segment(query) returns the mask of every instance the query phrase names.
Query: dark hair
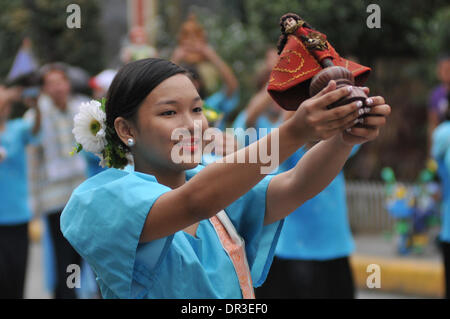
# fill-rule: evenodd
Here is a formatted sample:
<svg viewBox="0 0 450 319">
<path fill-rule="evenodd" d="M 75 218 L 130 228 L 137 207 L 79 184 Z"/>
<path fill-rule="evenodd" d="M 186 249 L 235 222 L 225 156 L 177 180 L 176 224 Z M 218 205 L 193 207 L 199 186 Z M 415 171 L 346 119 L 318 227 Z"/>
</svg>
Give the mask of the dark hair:
<svg viewBox="0 0 450 319">
<path fill-rule="evenodd" d="M 447 103 L 447 108 L 444 114 L 444 116 L 445 120 L 450 121 L 450 92 L 446 95 Z"/>
<path fill-rule="evenodd" d="M 68 67 L 66 64 L 59 62 L 53 62 L 55 63 L 50 63 L 45 65 L 41 67 L 39 71 L 40 77 L 40 85 L 44 85 L 45 80 L 45 76 L 51 72 L 60 72 L 66 79 L 66 80 L 70 82 L 70 80 L 68 74 Z"/>
<path fill-rule="evenodd" d="M 297 22 L 302 19 L 297 14 L 293 13 L 287 13 L 280 18 L 279 24 L 281 28 L 281 34 L 280 36 L 277 44 L 278 54 L 281 54 L 282 51 L 287 42 L 288 37 L 288 33 L 287 35 L 286 32 L 284 25 L 284 21 L 289 18 L 294 18 Z M 308 23 L 304 22 L 303 26 L 308 28 L 314 30 Z"/>
<path fill-rule="evenodd" d="M 197 67 L 195 65 L 191 64 L 183 64 L 181 65 L 187 72 L 188 77 L 190 77 L 192 81 L 196 81 L 198 83 L 198 87 L 197 89 L 200 96 L 203 100 L 206 96 L 206 91 L 204 83 L 202 78 Z"/>
<path fill-rule="evenodd" d="M 40 75 L 38 71 L 31 71 L 24 74 L 22 74 L 12 79 L 6 81 L 6 83 L 5 83 L 7 87 L 19 86 L 24 87 L 28 87 L 39 86 L 41 82 L 41 80 Z"/>
<path fill-rule="evenodd" d="M 106 125 L 114 130 L 114 122 L 117 117 L 122 117 L 128 119 L 133 119 L 144 99 L 149 95 L 152 90 L 162 82 L 172 76 L 178 74 L 185 74 L 186 70 L 171 62 L 163 59 L 155 58 L 149 58 L 132 62 L 125 65 L 118 71 L 111 84 L 107 93 L 106 108 Z"/>
</svg>

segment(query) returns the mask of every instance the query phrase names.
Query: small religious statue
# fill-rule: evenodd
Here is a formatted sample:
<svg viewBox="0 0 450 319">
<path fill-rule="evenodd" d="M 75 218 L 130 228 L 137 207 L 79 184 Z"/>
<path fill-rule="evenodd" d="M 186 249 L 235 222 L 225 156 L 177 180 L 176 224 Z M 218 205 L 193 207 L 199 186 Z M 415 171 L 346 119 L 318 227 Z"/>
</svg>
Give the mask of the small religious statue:
<svg viewBox="0 0 450 319">
<path fill-rule="evenodd" d="M 288 110 L 296 110 L 303 101 L 316 94 L 324 88 L 330 80 L 335 80 L 338 88 L 345 85 L 356 85 L 351 95 L 329 106 L 330 108 L 349 103 L 356 100 L 360 100 L 364 103 L 367 96 L 359 87 L 365 83 L 370 73 L 370 68 L 348 60 L 341 57 L 327 40 L 327 36 L 314 29 L 297 15 L 293 13 L 287 13 L 280 18 L 281 33 L 278 45 L 278 52 L 280 56 L 277 64 L 272 70 L 267 91 L 280 106 Z"/>
<path fill-rule="evenodd" d="M 195 49 L 200 46 L 205 46 L 207 43 L 206 33 L 202 26 L 199 24 L 195 15 L 191 14 L 186 21 L 182 25 L 178 34 L 178 46 L 184 49 L 186 52 L 184 56 L 183 62 L 190 64 L 196 64 L 204 61 L 205 59 L 203 55 L 197 52 L 199 50 Z"/>
<path fill-rule="evenodd" d="M 121 61 L 126 64 L 130 62 L 146 58 L 153 58 L 158 56 L 156 49 L 152 46 L 148 44 L 147 39 L 147 35 L 144 27 L 140 26 L 136 26 L 131 29 L 129 35 L 129 39 L 130 43 L 126 46 L 122 48 L 121 55 Z"/>
</svg>

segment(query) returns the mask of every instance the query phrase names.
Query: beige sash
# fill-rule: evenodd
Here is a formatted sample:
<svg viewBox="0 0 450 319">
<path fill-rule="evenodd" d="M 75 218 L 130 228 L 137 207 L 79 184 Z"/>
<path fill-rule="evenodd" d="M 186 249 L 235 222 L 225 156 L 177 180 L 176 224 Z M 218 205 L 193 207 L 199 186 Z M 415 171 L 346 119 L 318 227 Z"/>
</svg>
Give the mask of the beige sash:
<svg viewBox="0 0 450 319">
<path fill-rule="evenodd" d="M 224 249 L 230 258 L 232 262 L 237 275 L 242 293 L 244 299 L 255 299 L 251 275 L 245 251 L 245 245 L 244 240 L 240 237 L 232 223 L 225 212 L 222 210 L 215 216 L 214 216 L 209 219 L 213 226 L 217 234 Z"/>
</svg>

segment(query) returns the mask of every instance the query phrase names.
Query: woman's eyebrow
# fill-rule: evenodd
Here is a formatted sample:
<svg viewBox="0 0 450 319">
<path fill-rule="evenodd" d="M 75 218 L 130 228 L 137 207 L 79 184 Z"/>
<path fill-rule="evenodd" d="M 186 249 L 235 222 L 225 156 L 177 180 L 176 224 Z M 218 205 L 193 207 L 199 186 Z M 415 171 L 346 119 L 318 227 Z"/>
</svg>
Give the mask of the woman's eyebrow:
<svg viewBox="0 0 450 319">
<path fill-rule="evenodd" d="M 163 100 L 161 101 L 156 103 L 156 105 L 176 105 L 180 103 L 176 100 Z M 200 96 L 196 96 L 192 101 L 194 103 L 198 101 L 202 100 Z"/>
<path fill-rule="evenodd" d="M 176 105 L 179 103 L 175 100 L 163 100 L 161 101 L 156 103 L 156 105 L 168 105 L 166 104 L 172 105 Z"/>
</svg>

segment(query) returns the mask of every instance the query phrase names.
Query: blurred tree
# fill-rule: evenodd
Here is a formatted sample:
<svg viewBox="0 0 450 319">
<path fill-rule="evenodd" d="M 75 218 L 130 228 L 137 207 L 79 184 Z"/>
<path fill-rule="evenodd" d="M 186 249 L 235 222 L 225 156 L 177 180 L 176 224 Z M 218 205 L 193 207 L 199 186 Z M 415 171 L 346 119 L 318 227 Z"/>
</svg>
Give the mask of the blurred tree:
<svg viewBox="0 0 450 319">
<path fill-rule="evenodd" d="M 33 50 L 39 61 L 42 64 L 54 61 L 62 61 L 82 68 L 92 74 L 96 73 L 103 69 L 102 38 L 98 28 L 99 18 L 99 5 L 97 0 L 61 0 L 57 1 L 45 0 L 18 0 L 12 1 L 0 0 L 0 5 L 2 9 L 0 13 L 0 77 L 4 77 L 8 72 L 15 54 L 25 36 L 29 36 L 33 44 Z M 72 3 L 80 5 L 81 11 L 81 28 L 69 29 L 66 24 L 66 19 L 71 14 L 66 12 L 67 6 Z"/>
<path fill-rule="evenodd" d="M 34 50 L 43 63 L 54 61 L 61 61 L 78 66 L 86 70 L 92 74 L 103 70 L 102 38 L 99 29 L 99 5 L 97 0 L 61 0 L 57 1 L 45 0 L 24 0 L 25 7 L 29 12 L 30 19 L 29 20 L 28 31 L 32 39 L 33 43 L 37 44 Z M 67 6 L 72 3 L 80 5 L 81 11 L 81 28 L 77 29 L 69 29 L 66 24 L 66 19 L 71 14 L 66 12 Z"/>
<path fill-rule="evenodd" d="M 26 26 L 29 19 L 29 12 L 25 9 L 20 1 L 0 0 L 0 7 L 2 8 L 0 12 L 0 79 L 6 78 L 14 60 L 16 54 L 26 34 Z"/>
</svg>

